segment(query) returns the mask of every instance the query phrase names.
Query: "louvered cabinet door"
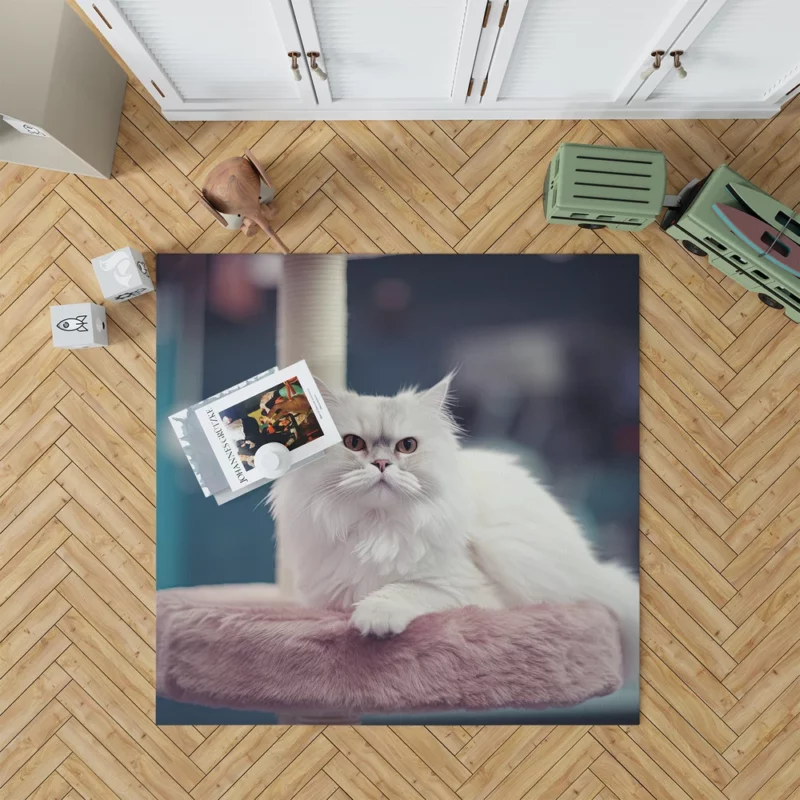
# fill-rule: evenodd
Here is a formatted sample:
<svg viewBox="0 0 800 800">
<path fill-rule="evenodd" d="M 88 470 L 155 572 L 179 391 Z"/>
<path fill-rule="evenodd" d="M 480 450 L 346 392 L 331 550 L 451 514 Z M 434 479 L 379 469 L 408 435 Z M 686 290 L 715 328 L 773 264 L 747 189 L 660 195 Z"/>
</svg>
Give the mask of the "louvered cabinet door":
<svg viewBox="0 0 800 800">
<path fill-rule="evenodd" d="M 211 119 L 216 110 L 228 116 L 239 110 L 299 109 L 316 107 L 316 99 L 304 58 L 298 58 L 296 71 L 292 71 L 292 51 L 301 56 L 301 45 L 289 0 L 76 0 L 84 11 L 167 113 L 174 111 L 190 114 L 194 108 L 206 112 Z"/>
<path fill-rule="evenodd" d="M 291 0 L 306 59 L 310 65 L 312 56 L 325 77 L 316 71 L 311 76 L 320 107 L 332 112 L 359 109 L 363 115 L 371 109 L 383 112 L 392 109 L 441 109 L 464 104 L 487 0 Z"/>
<path fill-rule="evenodd" d="M 597 111 L 625 105 L 641 84 L 640 74 L 652 60 L 649 54 L 665 41 L 672 41 L 705 0 L 567 0 L 509 0 L 508 11 L 486 76 L 480 105 L 509 109 L 528 108 L 572 115 L 584 109 Z"/>
<path fill-rule="evenodd" d="M 781 104 L 800 91 L 800 0 L 708 0 L 701 12 L 670 46 L 670 51 L 683 51 L 680 60 L 686 75 L 682 77 L 670 61 L 666 68 L 655 75 L 636 94 L 633 103 L 653 108 L 696 104 L 708 110 L 714 103 Z"/>
</svg>

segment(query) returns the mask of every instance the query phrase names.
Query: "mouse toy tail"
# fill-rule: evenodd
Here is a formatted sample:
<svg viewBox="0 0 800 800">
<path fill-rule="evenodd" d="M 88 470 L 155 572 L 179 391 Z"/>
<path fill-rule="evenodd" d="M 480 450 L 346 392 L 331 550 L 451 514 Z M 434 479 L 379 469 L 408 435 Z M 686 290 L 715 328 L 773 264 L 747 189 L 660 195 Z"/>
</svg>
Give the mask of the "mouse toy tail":
<svg viewBox="0 0 800 800">
<path fill-rule="evenodd" d="M 261 216 L 255 220 L 257 223 L 266 234 L 275 242 L 281 253 L 286 254 L 290 252 L 285 244 L 276 233 L 268 221 Z"/>
</svg>

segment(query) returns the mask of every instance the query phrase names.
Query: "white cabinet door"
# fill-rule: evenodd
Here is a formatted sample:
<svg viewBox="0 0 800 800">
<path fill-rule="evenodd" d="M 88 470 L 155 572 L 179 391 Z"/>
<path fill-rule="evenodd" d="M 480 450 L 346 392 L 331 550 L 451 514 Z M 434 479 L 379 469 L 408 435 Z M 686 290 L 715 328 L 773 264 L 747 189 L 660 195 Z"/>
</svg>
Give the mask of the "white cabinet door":
<svg viewBox="0 0 800 800">
<path fill-rule="evenodd" d="M 499 34 L 481 105 L 508 108 L 528 107 L 573 113 L 582 109 L 624 106 L 642 83 L 640 74 L 652 60 L 649 54 L 676 37 L 703 4 L 703 0 L 553 0 L 510 0 L 506 22 Z"/>
<path fill-rule="evenodd" d="M 681 79 L 671 61 L 641 88 L 634 97 L 633 105 L 646 101 L 648 107 L 671 106 L 696 103 L 706 107 L 716 103 L 782 103 L 799 89 L 800 77 L 800 0 L 708 0 L 701 12 L 670 46 L 671 51 L 682 50 L 681 61 L 687 76 Z"/>
<path fill-rule="evenodd" d="M 366 114 L 369 110 L 446 108 L 464 104 L 487 0 L 291 0 L 306 57 L 309 61 L 312 53 L 319 53 L 317 64 L 327 75 L 327 81 L 315 72 L 312 77 L 321 112 L 357 108 Z"/>
<path fill-rule="evenodd" d="M 164 109 L 187 112 L 200 108 L 205 112 L 279 108 L 287 110 L 314 107 L 316 100 L 304 57 L 297 62 L 302 80 L 295 80 L 290 52 L 301 53 L 301 43 L 293 18 L 290 0 L 76 0 L 85 12 Z"/>
</svg>

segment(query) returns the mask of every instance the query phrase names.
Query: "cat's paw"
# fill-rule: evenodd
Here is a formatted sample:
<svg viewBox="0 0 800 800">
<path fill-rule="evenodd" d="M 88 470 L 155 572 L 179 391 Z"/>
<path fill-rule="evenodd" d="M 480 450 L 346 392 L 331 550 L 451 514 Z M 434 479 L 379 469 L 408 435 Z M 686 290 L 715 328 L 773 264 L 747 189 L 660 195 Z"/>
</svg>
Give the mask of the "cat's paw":
<svg viewBox="0 0 800 800">
<path fill-rule="evenodd" d="M 368 597 L 358 603 L 349 623 L 358 630 L 364 636 L 368 635 L 385 636 L 401 633 L 417 615 L 406 605 L 380 597 Z"/>
</svg>

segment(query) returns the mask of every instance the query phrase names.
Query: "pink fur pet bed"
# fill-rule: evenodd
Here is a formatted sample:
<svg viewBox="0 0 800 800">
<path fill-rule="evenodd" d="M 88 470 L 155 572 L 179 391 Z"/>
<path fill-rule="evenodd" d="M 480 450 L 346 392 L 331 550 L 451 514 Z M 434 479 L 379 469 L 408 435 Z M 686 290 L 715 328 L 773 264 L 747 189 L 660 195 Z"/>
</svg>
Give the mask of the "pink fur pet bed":
<svg viewBox="0 0 800 800">
<path fill-rule="evenodd" d="M 603 607 L 587 603 L 567 606 L 539 605 L 501 612 L 469 608 L 431 614 L 413 621 L 403 633 L 386 639 L 363 637 L 350 627 L 345 613 L 308 609 L 280 601 L 274 586 L 253 584 L 164 590 L 158 593 L 157 636 L 157 694 L 174 700 L 208 706 L 295 713 L 349 713 L 456 710 L 527 709 L 573 705 L 614 691 L 621 686 L 621 652 L 616 618 Z"/>
</svg>

